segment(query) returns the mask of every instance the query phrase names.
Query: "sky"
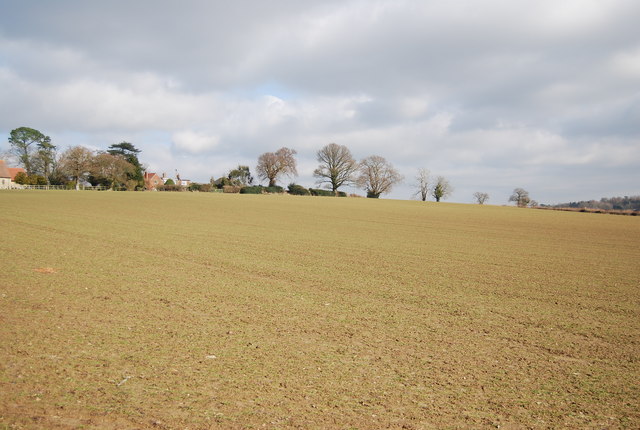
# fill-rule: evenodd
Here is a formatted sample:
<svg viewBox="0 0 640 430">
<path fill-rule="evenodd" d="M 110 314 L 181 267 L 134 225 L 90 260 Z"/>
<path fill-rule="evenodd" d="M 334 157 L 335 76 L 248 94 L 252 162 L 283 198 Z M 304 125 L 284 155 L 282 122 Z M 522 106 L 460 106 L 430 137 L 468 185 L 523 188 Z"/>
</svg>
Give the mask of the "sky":
<svg viewBox="0 0 640 430">
<path fill-rule="evenodd" d="M 203 182 L 222 176 L 241 163 L 254 169 L 260 154 L 287 147 L 297 150 L 298 177 L 280 180 L 282 186 L 292 182 L 315 187 L 316 152 L 330 142 L 347 146 L 357 160 L 372 155 L 384 156 L 405 178 L 386 198 L 412 199 L 417 172 L 421 167 L 448 179 L 454 189 L 449 202 L 471 203 L 476 190 L 490 194 L 489 204 L 506 205 L 514 187 L 525 188 L 536 201 L 547 204 L 640 194 L 640 2 L 636 0 L 322 0 L 235 0 L 128 1 L 0 0 L 0 136 L 0 151 L 7 151 L 10 130 L 26 125 L 48 135 L 60 151 L 79 144 L 99 151 L 124 140 L 141 149 L 140 160 L 152 171 Z"/>
</svg>

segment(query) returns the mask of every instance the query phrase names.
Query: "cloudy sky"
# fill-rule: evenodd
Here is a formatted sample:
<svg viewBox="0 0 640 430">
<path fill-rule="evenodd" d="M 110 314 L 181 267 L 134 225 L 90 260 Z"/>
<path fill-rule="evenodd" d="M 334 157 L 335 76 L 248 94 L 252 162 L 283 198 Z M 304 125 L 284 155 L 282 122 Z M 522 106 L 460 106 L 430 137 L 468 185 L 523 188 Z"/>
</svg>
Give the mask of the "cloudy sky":
<svg viewBox="0 0 640 430">
<path fill-rule="evenodd" d="M 142 150 L 140 157 L 151 171 L 173 173 L 177 169 L 184 178 L 205 182 L 242 163 L 254 167 L 259 154 L 285 146 L 298 150 L 298 183 L 312 187 L 317 150 L 331 142 L 348 146 L 357 159 L 376 154 L 387 158 L 406 178 L 388 197 L 410 199 L 417 170 L 422 167 L 449 179 L 455 189 L 450 201 L 471 203 L 473 191 L 488 192 L 492 204 L 505 204 L 514 187 L 523 187 L 542 204 L 640 193 L 640 2 L 636 0 L 372 0 L 307 1 L 301 0 L 172 1 L 0 0 L 0 135 L 0 150 L 7 150 L 10 130 L 24 125 L 42 131 L 61 149 L 78 144 L 105 150 L 110 144 L 128 140 Z"/>
</svg>

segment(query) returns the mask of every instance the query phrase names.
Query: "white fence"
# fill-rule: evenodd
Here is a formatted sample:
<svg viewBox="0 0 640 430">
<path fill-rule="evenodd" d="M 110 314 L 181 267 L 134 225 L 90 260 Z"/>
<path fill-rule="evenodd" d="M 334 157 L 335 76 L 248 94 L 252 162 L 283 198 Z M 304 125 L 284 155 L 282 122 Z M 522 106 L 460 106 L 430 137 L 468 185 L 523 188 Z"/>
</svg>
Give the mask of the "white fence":
<svg viewBox="0 0 640 430">
<path fill-rule="evenodd" d="M 13 184 L 11 189 L 36 190 L 70 190 L 75 191 L 76 187 L 70 188 L 64 185 L 17 185 Z M 110 188 L 103 186 L 80 186 L 79 190 L 85 190 L 102 191 L 107 190 Z"/>
</svg>

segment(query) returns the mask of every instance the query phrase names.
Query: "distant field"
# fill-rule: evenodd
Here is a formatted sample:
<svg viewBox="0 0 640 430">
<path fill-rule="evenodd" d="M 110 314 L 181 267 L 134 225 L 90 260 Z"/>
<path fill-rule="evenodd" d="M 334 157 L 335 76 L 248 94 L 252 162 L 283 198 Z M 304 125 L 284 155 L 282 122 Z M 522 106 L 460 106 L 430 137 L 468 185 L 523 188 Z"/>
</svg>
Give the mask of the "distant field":
<svg viewBox="0 0 640 430">
<path fill-rule="evenodd" d="M 0 200 L 0 429 L 45 428 L 411 428 L 640 428 L 640 218 L 487 206 L 346 198 L 177 193 L 3 191 Z"/>
</svg>

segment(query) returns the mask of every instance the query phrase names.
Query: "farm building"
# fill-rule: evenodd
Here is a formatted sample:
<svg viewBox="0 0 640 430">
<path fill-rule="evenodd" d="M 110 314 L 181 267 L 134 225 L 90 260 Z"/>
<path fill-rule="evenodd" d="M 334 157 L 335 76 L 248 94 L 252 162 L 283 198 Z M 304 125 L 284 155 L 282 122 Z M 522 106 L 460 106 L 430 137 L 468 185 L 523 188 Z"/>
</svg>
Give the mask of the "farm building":
<svg viewBox="0 0 640 430">
<path fill-rule="evenodd" d="M 0 160 L 0 189 L 7 189 L 11 187 L 11 175 L 8 168 L 5 163 L 4 160 Z"/>
</svg>

